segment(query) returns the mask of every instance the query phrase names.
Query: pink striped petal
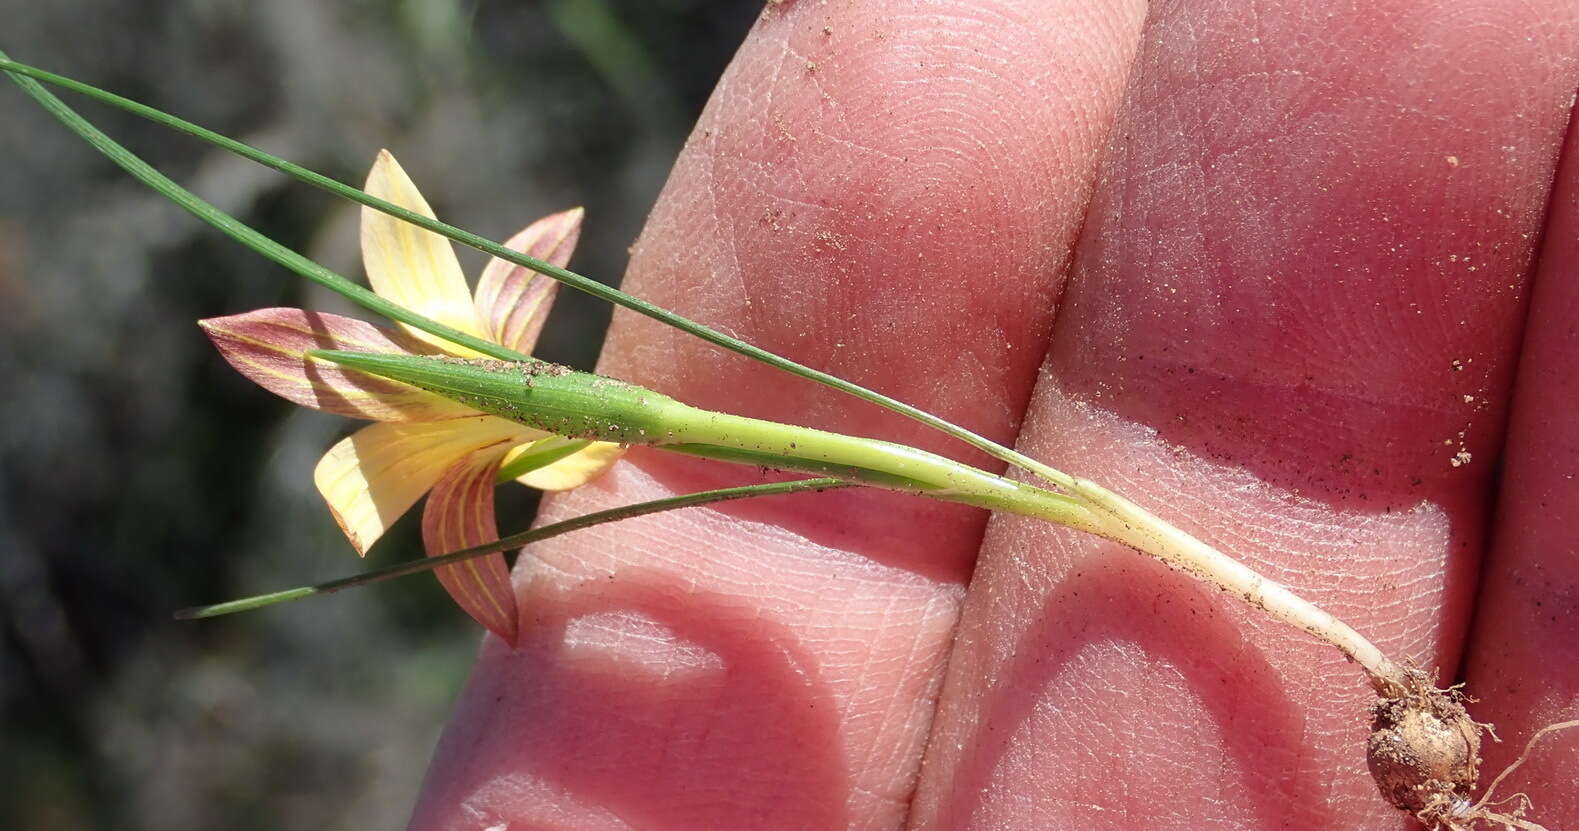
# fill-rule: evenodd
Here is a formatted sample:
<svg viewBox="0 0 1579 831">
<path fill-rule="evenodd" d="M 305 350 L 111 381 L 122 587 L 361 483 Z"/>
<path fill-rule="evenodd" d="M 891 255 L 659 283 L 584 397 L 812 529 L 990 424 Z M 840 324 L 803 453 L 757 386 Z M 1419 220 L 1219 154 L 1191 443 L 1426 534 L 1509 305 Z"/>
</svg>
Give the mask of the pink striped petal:
<svg viewBox="0 0 1579 831">
<path fill-rule="evenodd" d="M 227 361 L 242 374 L 268 390 L 297 404 L 355 418 L 403 422 L 430 421 L 472 415 L 476 412 L 440 396 L 403 384 L 307 357 L 307 350 L 328 349 L 384 353 L 431 352 L 405 334 L 342 316 L 290 308 L 269 308 L 232 316 L 206 319 L 198 322 Z"/>
<path fill-rule="evenodd" d="M 540 333 L 558 286 L 557 281 L 498 258 L 490 260 L 479 280 L 476 293 L 477 313 L 489 338 L 519 352 L 530 353 Z M 580 207 L 541 218 L 504 243 L 508 247 L 560 267 L 568 263 L 578 240 L 584 212 Z"/>
<path fill-rule="evenodd" d="M 424 544 L 428 556 L 435 556 L 498 540 L 494 509 L 494 491 L 499 464 L 506 448 L 500 445 L 473 453 L 450 467 L 433 487 L 425 507 L 422 528 Z M 517 608 L 508 570 L 502 552 L 436 568 L 435 575 L 454 600 L 475 620 L 514 647 L 517 634 Z"/>
</svg>

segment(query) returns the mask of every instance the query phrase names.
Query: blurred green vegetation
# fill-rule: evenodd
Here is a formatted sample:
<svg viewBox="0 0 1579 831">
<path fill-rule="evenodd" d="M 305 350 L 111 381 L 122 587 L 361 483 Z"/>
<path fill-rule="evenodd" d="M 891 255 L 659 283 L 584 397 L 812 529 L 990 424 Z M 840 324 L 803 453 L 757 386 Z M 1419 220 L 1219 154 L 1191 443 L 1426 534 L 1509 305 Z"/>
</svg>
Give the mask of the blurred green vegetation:
<svg viewBox="0 0 1579 831">
<path fill-rule="evenodd" d="M 195 319 L 280 304 L 348 312 L 344 304 L 229 242 L 146 191 L 72 137 L 9 85 L 0 95 L 0 365 L 7 400 L 0 443 L 0 755 L 0 828 L 17 829 L 399 828 L 480 634 L 428 578 L 416 578 L 231 619 L 176 623 L 175 608 L 335 577 L 362 569 L 310 486 L 312 464 L 351 423 L 289 407 L 231 373 L 194 326 Z M 736 0 L 486 2 L 482 0 L 199 0 L 115 2 L 0 0 L 0 44 L 15 57 L 142 100 L 356 184 L 381 146 L 393 150 L 444 219 L 498 239 L 549 211 L 585 204 L 589 218 L 574 268 L 613 281 L 695 115 L 760 6 Z M 217 205 L 343 273 L 360 276 L 355 207 L 89 102 L 70 101 L 109 132 Z M 551 359 L 590 366 L 610 311 L 566 292 L 538 351 Z M 410 520 L 374 550 L 369 565 L 420 555 Z M 524 489 L 501 491 L 501 530 L 525 528 L 533 505 Z M 482 258 L 463 250 L 461 259 L 474 276 Z"/>
</svg>

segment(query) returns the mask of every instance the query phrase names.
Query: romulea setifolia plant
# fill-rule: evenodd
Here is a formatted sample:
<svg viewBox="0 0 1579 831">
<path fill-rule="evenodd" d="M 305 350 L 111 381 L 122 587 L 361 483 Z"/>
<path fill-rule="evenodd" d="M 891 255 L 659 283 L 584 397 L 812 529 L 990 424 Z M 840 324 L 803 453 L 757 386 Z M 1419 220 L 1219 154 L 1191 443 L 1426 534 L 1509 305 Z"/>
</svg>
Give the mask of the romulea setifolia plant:
<svg viewBox="0 0 1579 831">
<path fill-rule="evenodd" d="M 399 198 L 403 177 L 383 193 L 359 190 L 159 111 L 71 79 L 12 61 L 0 52 L 0 66 L 35 100 L 74 132 L 147 185 L 265 257 L 401 325 L 407 336 L 436 350 L 384 342 L 365 350 L 369 342 L 332 331 L 315 332 L 317 348 L 272 345 L 272 359 L 355 376 L 369 389 L 417 390 L 425 408 L 453 405 L 470 418 L 493 418 L 531 432 L 507 434 L 520 452 L 494 459 L 485 476 L 524 476 L 547 469 L 592 447 L 642 445 L 677 453 L 814 475 L 803 480 L 709 491 L 604 511 L 513 535 L 472 541 L 418 561 L 313 586 L 186 610 L 181 617 L 205 617 L 245 610 L 422 571 L 468 567 L 503 550 L 604 522 L 731 499 L 847 487 L 875 487 L 1038 518 L 1113 540 L 1232 594 L 1251 607 L 1331 645 L 1362 669 L 1377 697 L 1366 759 L 1380 790 L 1394 805 L 1434 827 L 1463 830 L 1482 824 L 1531 829 L 1540 827 L 1515 810 L 1500 812 L 1493 796 L 1511 767 L 1476 797 L 1482 725 L 1470 718 L 1461 691 L 1437 689 L 1429 672 L 1389 657 L 1349 625 L 1125 498 L 1093 482 L 1057 470 L 922 410 L 746 343 L 567 270 L 555 257 L 528 245 L 501 245 L 436 220 L 420 201 Z M 475 248 L 518 268 L 513 276 L 540 275 L 643 314 L 719 346 L 912 418 L 1025 471 L 1041 484 L 1008 478 L 904 445 L 694 408 L 656 391 L 532 359 L 520 344 L 438 320 L 359 285 L 264 236 L 201 200 L 120 146 L 43 88 L 42 80 L 171 127 L 379 212 L 397 222 Z M 483 611 L 490 594 L 507 592 L 496 571 L 452 592 L 473 617 L 494 629 Z M 236 334 L 237 327 L 209 321 L 216 342 Z M 1554 724 L 1535 734 L 1516 768 L 1540 737 L 1578 724 Z"/>
</svg>

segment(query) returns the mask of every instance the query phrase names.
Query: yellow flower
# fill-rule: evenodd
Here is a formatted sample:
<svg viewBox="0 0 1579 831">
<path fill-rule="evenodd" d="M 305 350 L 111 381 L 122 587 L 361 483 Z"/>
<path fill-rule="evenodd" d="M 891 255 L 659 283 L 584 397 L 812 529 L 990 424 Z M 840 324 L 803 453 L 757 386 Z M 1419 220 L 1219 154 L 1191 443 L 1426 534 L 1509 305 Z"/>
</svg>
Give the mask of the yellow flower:
<svg viewBox="0 0 1579 831">
<path fill-rule="evenodd" d="M 622 453 L 619 445 L 596 441 L 566 456 L 563 448 L 576 446 L 541 431 L 476 411 L 423 390 L 307 357 L 315 349 L 478 357 L 475 353 L 409 327 L 385 328 L 342 316 L 287 308 L 273 308 L 199 322 L 223 355 L 239 372 L 271 391 L 302 406 L 377 421 L 331 447 L 315 470 L 315 482 L 356 551 L 361 555 L 425 493 L 429 494 L 423 517 L 424 546 L 430 556 L 498 540 L 492 493 L 502 465 L 525 470 L 516 481 L 544 490 L 564 490 L 582 484 L 602 471 Z M 499 259 L 489 261 L 472 296 L 448 239 L 364 207 L 360 236 L 368 279 L 376 293 L 448 326 L 527 354 L 535 344 L 557 288 L 557 282 Z M 517 630 L 516 605 L 502 553 L 436 569 L 436 575 L 453 598 L 476 620 L 514 646 Z M 560 266 L 567 264 L 579 234 L 582 212 L 577 209 L 542 218 L 509 240 L 506 246 Z M 435 215 L 392 155 L 382 150 L 364 186 L 367 192 L 430 218 Z"/>
</svg>

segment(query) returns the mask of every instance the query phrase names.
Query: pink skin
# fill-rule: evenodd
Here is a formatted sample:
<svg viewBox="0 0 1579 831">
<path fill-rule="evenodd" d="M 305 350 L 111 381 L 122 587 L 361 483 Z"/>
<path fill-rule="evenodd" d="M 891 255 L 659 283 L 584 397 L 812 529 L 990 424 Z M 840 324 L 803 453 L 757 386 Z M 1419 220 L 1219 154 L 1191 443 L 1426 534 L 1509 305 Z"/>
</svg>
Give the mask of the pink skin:
<svg viewBox="0 0 1579 831">
<path fill-rule="evenodd" d="M 1495 722 L 1506 741 L 1485 751 L 1490 770 L 1497 771 L 1517 757 L 1527 737 L 1546 724 L 1579 718 L 1579 553 L 1572 519 L 1579 515 L 1579 419 L 1575 415 L 1575 381 L 1579 374 L 1579 226 L 1579 131 L 1570 130 L 1553 195 L 1522 349 L 1508 435 L 1496 533 L 1479 595 L 1468 663 L 1467 680 L 1484 701 L 1475 711 L 1479 717 Z M 1500 792 L 1503 797 L 1522 789 L 1535 794 L 1534 782 L 1549 786 L 1541 794 L 1541 815 L 1573 821 L 1579 813 L 1579 730 L 1545 739 L 1540 750 Z"/>
<path fill-rule="evenodd" d="M 893 394 L 1128 495 L 1333 610 L 1394 654 L 1455 667 L 1469 621 L 1537 241 L 1579 65 L 1574 11 L 1555 2 L 1469 9 L 1423 3 L 1175 3 L 1149 12 L 1137 2 L 801 3 L 771 4 L 715 93 L 636 249 L 628 289 L 776 351 Z M 1335 654 L 1117 546 L 1034 523 L 885 494 L 840 492 L 661 515 L 572 535 L 532 549 L 515 576 L 522 614 L 519 650 L 490 637 L 439 749 L 411 826 L 417 829 L 1246 828 L 1402 827 L 1363 772 L 1365 679 Z M 1541 721 L 1578 715 L 1579 661 L 1560 661 L 1550 644 L 1579 640 L 1572 536 L 1554 525 L 1579 488 L 1552 483 L 1579 458 L 1570 388 L 1579 349 L 1568 329 L 1579 291 L 1536 293 L 1566 310 L 1547 315 L 1544 358 L 1522 370 L 1505 505 L 1523 490 L 1551 494 L 1550 511 L 1518 514 L 1522 533 L 1500 532 L 1489 597 L 1471 666 L 1515 742 Z M 985 463 L 924 428 L 621 313 L 600 369 L 702 406 L 893 439 Z M 550 501 L 547 519 L 759 477 L 756 472 L 636 451 L 600 482 Z M 1515 784 L 1538 800 L 1573 807 L 1571 774 L 1552 762 Z M 1511 636 L 1546 639 L 1547 652 L 1501 649 Z M 1579 735 L 1551 742 L 1571 765 Z M 1568 462 L 1541 457 L 1556 442 Z"/>
</svg>

